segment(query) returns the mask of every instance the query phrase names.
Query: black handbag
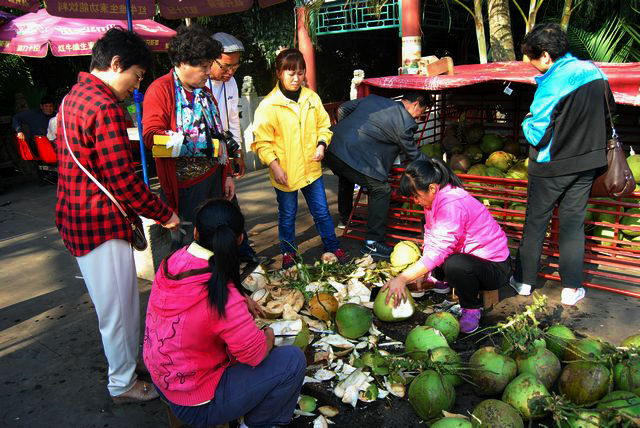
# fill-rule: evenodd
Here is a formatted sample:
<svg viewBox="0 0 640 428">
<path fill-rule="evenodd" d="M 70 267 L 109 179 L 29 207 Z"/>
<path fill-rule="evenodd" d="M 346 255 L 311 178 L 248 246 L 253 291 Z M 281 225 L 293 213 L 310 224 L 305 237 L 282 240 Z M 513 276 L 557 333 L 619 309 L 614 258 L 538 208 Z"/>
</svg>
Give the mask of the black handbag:
<svg viewBox="0 0 640 428">
<path fill-rule="evenodd" d="M 603 83 L 605 87 L 604 95 L 612 131 L 611 137 L 607 143 L 607 167 L 601 174 L 596 177 L 593 183 L 591 193 L 591 197 L 607 197 L 618 198 L 631 195 L 635 189 L 635 180 L 627 162 L 623 148 L 616 131 L 612 120 L 607 91 L 606 81 L 603 78 Z"/>
<path fill-rule="evenodd" d="M 116 206 L 125 219 L 131 226 L 133 233 L 133 240 L 131 244 L 134 249 L 139 251 L 143 251 L 147 248 L 148 244 L 144 231 L 141 219 L 137 215 L 134 220 L 132 220 L 116 199 L 77 159 L 68 142 L 64 120 L 64 98 L 60 105 L 60 112 L 62 119 L 62 126 L 66 145 L 69 152 L 74 161 L 83 172 L 97 185 L 99 189 L 103 191 Z"/>
</svg>

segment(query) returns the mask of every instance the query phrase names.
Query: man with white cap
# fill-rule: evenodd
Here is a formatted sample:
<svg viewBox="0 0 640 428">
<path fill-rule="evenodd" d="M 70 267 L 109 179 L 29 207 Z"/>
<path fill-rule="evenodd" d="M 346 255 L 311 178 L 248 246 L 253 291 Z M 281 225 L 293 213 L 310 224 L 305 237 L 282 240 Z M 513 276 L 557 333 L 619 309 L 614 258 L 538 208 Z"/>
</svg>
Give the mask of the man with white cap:
<svg viewBox="0 0 640 428">
<path fill-rule="evenodd" d="M 211 90 L 217 102 L 223 127 L 225 131 L 230 131 L 235 141 L 242 144 L 242 135 L 238 107 L 239 96 L 237 83 L 233 75 L 240 65 L 240 61 L 241 55 L 244 50 L 243 44 L 236 38 L 228 33 L 218 32 L 211 37 L 221 43 L 222 47 L 222 55 L 213 61 L 210 71 L 210 79 L 207 85 Z M 239 157 L 234 159 L 236 170 L 235 177 L 242 177 L 245 173 L 245 166 L 242 151 L 238 150 Z"/>
</svg>

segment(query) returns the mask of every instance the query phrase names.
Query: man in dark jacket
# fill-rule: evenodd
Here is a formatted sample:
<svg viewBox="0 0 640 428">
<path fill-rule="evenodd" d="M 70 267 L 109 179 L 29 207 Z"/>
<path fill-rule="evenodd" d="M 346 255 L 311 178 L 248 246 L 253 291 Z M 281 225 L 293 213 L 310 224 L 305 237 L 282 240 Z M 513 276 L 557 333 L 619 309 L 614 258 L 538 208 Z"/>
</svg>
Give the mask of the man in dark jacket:
<svg viewBox="0 0 640 428">
<path fill-rule="evenodd" d="M 46 136 L 49 120 L 54 116 L 56 107 L 53 98 L 45 96 L 41 99 L 39 108 L 29 109 L 15 114 L 12 119 L 12 127 L 17 137 L 26 139 L 33 153 L 37 156 L 37 150 L 34 138 L 36 136 Z"/>
<path fill-rule="evenodd" d="M 528 33 L 522 43 L 522 52 L 537 70 L 544 74 L 536 78 L 537 88 L 530 110 L 522 124 L 524 135 L 531 146 L 529 156 L 528 201 L 523 236 L 517 255 L 515 272 L 509 283 L 520 295 L 529 295 L 536 281 L 543 241 L 554 207 L 559 206 L 559 272 L 563 285 L 562 304 L 574 305 L 586 295 L 582 285 L 582 277 L 584 254 L 584 218 L 593 181 L 599 169 L 607 165 L 605 145 L 606 139 L 607 100 L 612 109 L 616 105 L 605 75 L 592 63 L 578 60 L 568 52 L 568 38 L 558 24 L 540 24 Z"/>
<path fill-rule="evenodd" d="M 325 163 L 339 178 L 338 205 L 342 224 L 347 222 L 352 209 L 354 183 L 366 187 L 369 193 L 368 201 L 369 209 L 367 224 L 366 240 L 361 250 L 363 254 L 369 254 L 378 258 L 389 258 L 392 249 L 384 244 L 385 226 L 391 195 L 391 187 L 388 181 L 388 175 L 394 161 L 402 150 L 409 161 L 424 158 L 413 139 L 417 128 L 416 118 L 423 115 L 431 100 L 427 94 L 416 92 L 412 92 L 404 95 L 400 102 L 374 95 L 344 103 L 338 109 L 338 122 L 332 127 L 333 137 L 325 155 Z"/>
</svg>

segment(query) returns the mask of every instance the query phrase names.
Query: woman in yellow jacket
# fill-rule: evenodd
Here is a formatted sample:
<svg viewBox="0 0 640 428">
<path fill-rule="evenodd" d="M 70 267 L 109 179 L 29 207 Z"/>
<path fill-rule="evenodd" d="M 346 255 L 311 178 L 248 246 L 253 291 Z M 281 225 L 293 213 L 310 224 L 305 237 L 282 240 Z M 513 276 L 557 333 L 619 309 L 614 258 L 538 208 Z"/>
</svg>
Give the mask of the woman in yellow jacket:
<svg viewBox="0 0 640 428">
<path fill-rule="evenodd" d="M 322 175 L 321 161 L 324 156 L 324 152 L 331 139 L 330 119 L 318 95 L 302 85 L 305 78 L 306 66 L 303 56 L 297 49 L 287 49 L 278 54 L 275 62 L 278 81 L 276 86 L 257 108 L 254 119 L 254 142 L 251 147 L 258 155 L 262 163 L 269 166 L 271 181 L 277 195 L 279 218 L 279 236 L 281 251 L 283 255 L 282 268 L 288 268 L 294 264 L 297 248 L 295 242 L 295 225 L 298 190 L 302 192 L 314 220 L 316 228 L 321 237 L 326 252 L 334 253 L 340 262 L 345 262 L 350 258 L 341 248 L 335 234 L 334 225 L 329 212 Z"/>
</svg>

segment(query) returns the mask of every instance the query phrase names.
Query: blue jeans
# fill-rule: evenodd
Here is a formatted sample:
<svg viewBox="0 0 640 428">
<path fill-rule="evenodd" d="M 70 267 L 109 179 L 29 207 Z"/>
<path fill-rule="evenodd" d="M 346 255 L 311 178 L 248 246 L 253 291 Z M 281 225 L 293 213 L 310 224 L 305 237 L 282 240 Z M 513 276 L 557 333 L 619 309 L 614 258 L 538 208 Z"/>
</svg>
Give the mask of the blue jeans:
<svg viewBox="0 0 640 428">
<path fill-rule="evenodd" d="M 307 205 L 315 223 L 316 229 L 322 240 L 326 252 L 335 252 L 340 246 L 339 242 L 336 236 L 333 221 L 330 215 L 325 190 L 323 178 L 321 177 L 310 184 L 300 189 L 307 203 Z M 297 251 L 297 247 L 295 243 L 295 223 L 298 205 L 298 191 L 285 192 L 275 188 L 278 204 L 279 236 L 281 253 L 292 253 Z"/>
<path fill-rule="evenodd" d="M 305 355 L 299 348 L 292 346 L 284 346 L 273 349 L 264 361 L 254 368 L 245 364 L 235 364 L 225 370 L 216 388 L 213 400 L 200 406 L 182 406 L 170 403 L 173 413 L 183 422 L 194 428 L 207 427 L 228 422 L 243 416 L 245 424 L 251 428 L 263 428 L 289 424 L 291 420 L 301 389 L 306 369 Z"/>
</svg>

